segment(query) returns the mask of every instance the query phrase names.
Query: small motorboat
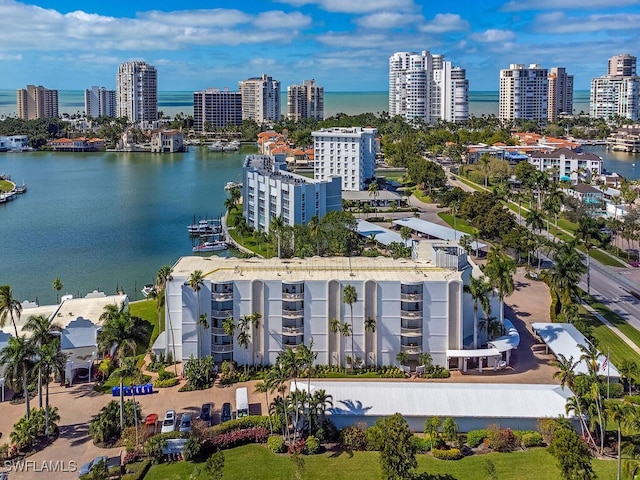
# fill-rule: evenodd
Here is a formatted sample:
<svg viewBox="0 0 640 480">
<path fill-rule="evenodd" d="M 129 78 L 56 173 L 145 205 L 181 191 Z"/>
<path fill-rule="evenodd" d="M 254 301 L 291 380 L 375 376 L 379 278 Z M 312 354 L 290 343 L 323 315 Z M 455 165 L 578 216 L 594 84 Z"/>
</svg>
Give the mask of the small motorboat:
<svg viewBox="0 0 640 480">
<path fill-rule="evenodd" d="M 142 295 L 146 298 L 155 293 L 156 289 L 155 285 L 151 284 L 145 284 L 141 291 Z"/>
<path fill-rule="evenodd" d="M 193 247 L 192 251 L 196 253 L 203 253 L 208 252 L 219 251 L 228 249 L 228 243 L 221 241 L 217 241 L 213 242 L 205 242 L 199 245 Z"/>
</svg>

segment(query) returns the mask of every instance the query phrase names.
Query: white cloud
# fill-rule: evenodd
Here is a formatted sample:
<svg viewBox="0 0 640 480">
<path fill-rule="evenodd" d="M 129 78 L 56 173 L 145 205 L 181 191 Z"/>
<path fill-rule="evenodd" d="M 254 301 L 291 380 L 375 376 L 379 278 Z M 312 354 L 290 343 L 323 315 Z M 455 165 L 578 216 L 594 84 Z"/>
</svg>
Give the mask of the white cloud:
<svg viewBox="0 0 640 480">
<path fill-rule="evenodd" d="M 480 33 L 474 33 L 470 35 L 470 38 L 475 41 L 483 43 L 488 43 L 507 42 L 515 38 L 515 33 L 509 30 L 488 29 L 484 32 Z"/>
<path fill-rule="evenodd" d="M 552 9 L 556 10 L 567 9 L 609 9 L 636 5 L 640 5 L 640 0 L 513 0 L 508 2 L 503 6 L 503 10 L 508 11 L 520 11 L 535 10 Z"/>
<path fill-rule="evenodd" d="M 394 12 L 377 12 L 357 19 L 356 22 L 360 27 L 375 29 L 392 29 L 402 27 L 408 27 L 420 22 L 423 18 L 421 15 L 405 14 Z"/>
<path fill-rule="evenodd" d="M 261 13 L 251 22 L 258 27 L 265 29 L 295 29 L 307 27 L 311 24 L 311 18 L 299 12 L 286 13 L 281 11 L 270 11 Z"/>
<path fill-rule="evenodd" d="M 357 34 L 338 32 L 328 32 L 317 36 L 317 40 L 327 46 L 341 48 L 355 48 L 376 49 L 378 53 L 374 53 L 375 56 L 381 56 L 380 51 L 382 49 L 389 52 L 394 51 L 398 51 L 408 48 L 406 47 L 416 41 L 414 37 L 412 42 L 408 41 L 407 37 L 386 32 L 384 33 Z M 383 53 L 382 57 L 387 58 Z"/>
<path fill-rule="evenodd" d="M 306 5 L 314 5 L 323 10 L 331 12 L 360 14 L 384 10 L 390 11 L 407 10 L 415 8 L 414 0 L 277 0 L 295 7 L 300 7 Z"/>
<path fill-rule="evenodd" d="M 16 55 L 9 54 L 5 54 L 0 52 L 0 61 L 21 61 L 23 57 L 22 56 L 21 54 L 14 54 Z"/>
<path fill-rule="evenodd" d="M 436 14 L 433 20 L 426 23 L 420 26 L 420 31 L 428 33 L 442 33 L 454 31 L 464 31 L 469 29 L 469 23 L 457 14 L 445 13 L 443 14 Z"/>
<path fill-rule="evenodd" d="M 535 30 L 544 33 L 583 33 L 610 30 L 622 31 L 623 30 L 636 30 L 640 24 L 640 14 L 595 14 L 582 17 L 569 17 L 561 12 L 554 12 L 535 16 L 533 25 Z"/>
</svg>

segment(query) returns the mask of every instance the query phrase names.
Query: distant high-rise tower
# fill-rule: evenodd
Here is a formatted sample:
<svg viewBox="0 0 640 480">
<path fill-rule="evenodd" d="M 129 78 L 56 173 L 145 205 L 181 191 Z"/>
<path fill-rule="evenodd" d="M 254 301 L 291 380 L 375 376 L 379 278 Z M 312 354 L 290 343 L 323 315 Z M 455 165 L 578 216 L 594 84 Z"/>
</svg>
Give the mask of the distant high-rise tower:
<svg viewBox="0 0 640 480">
<path fill-rule="evenodd" d="M 287 87 L 287 118 L 291 120 L 298 120 L 304 118 L 314 118 L 320 120 L 324 120 L 324 88 L 316 84 L 314 80 L 304 80 L 302 85 L 291 85 Z"/>
<path fill-rule="evenodd" d="M 590 116 L 596 118 L 607 118 L 618 116 L 634 120 L 640 120 L 640 78 L 636 74 L 636 57 L 628 54 L 622 54 L 609 58 L 608 63 L 608 74 L 591 80 L 590 99 Z"/>
<path fill-rule="evenodd" d="M 548 75 L 548 119 L 551 123 L 556 121 L 560 113 L 565 113 L 572 114 L 573 110 L 573 75 L 567 75 L 565 68 L 559 67 L 552 67 Z"/>
<path fill-rule="evenodd" d="M 207 126 L 213 128 L 220 128 L 230 125 L 237 126 L 242 125 L 242 98 L 240 92 L 232 92 L 227 89 L 221 90 L 214 88 L 209 88 L 201 91 L 194 92 L 194 131 L 199 132 L 207 131 Z"/>
<path fill-rule="evenodd" d="M 26 89 L 18 89 L 16 93 L 17 105 L 17 116 L 22 119 L 27 120 L 46 118 L 53 118 L 58 117 L 58 90 L 51 90 L 41 86 L 27 85 Z"/>
<path fill-rule="evenodd" d="M 451 62 L 446 62 L 443 55 L 433 55 L 426 50 L 420 53 L 412 52 L 396 52 L 389 59 L 389 112 L 390 116 L 400 115 L 409 120 L 417 119 L 433 125 L 438 119 L 453 122 L 468 120 L 468 91 L 469 87 L 465 70 L 458 67 L 453 67 Z"/>
<path fill-rule="evenodd" d="M 112 117 L 116 116 L 116 90 L 108 90 L 104 87 L 91 86 L 93 88 L 85 90 L 85 114 L 90 117 L 96 118 L 101 116 Z"/>
<path fill-rule="evenodd" d="M 149 65 L 142 61 L 134 61 L 124 63 L 119 66 L 116 82 L 117 88 L 117 117 L 127 117 L 129 121 L 134 123 L 143 122 L 152 122 L 157 120 L 158 113 L 157 104 L 158 100 L 157 83 L 157 72 L 154 66 Z"/>
<path fill-rule="evenodd" d="M 500 70 L 499 115 L 500 120 L 505 121 L 516 119 L 525 119 L 537 121 L 546 121 L 548 116 L 548 71 L 537 64 L 532 64 L 527 68 L 522 64 L 511 64 L 509 69 Z"/>
<path fill-rule="evenodd" d="M 279 120 L 281 111 L 280 104 L 280 82 L 265 74 L 260 77 L 255 77 L 239 82 L 239 88 L 242 98 L 242 118 L 255 120 L 258 123 L 265 123 Z"/>
</svg>

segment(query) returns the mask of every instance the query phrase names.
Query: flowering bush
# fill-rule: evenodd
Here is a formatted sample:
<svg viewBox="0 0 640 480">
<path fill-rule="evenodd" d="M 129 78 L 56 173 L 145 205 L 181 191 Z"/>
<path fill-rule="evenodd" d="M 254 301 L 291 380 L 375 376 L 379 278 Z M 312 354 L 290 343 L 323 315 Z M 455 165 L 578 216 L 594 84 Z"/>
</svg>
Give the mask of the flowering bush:
<svg viewBox="0 0 640 480">
<path fill-rule="evenodd" d="M 288 452 L 290 454 L 306 454 L 307 452 L 307 448 L 306 443 L 304 439 L 299 439 L 289 445 Z"/>
<path fill-rule="evenodd" d="M 142 452 L 138 450 L 136 450 L 126 453 L 123 459 L 123 464 L 126 465 L 142 460 L 144 456 L 143 452 Z"/>
<path fill-rule="evenodd" d="M 220 449 L 227 449 L 251 443 L 262 443 L 266 442 L 269 435 L 268 430 L 262 427 L 255 427 L 242 430 L 236 430 L 205 439 L 205 448 L 209 451 L 214 451 Z"/>
<path fill-rule="evenodd" d="M 460 449 L 455 448 L 445 449 L 440 449 L 434 448 L 430 451 L 432 451 L 432 455 L 436 458 L 444 460 L 455 460 L 462 459 L 463 455 Z"/>
</svg>

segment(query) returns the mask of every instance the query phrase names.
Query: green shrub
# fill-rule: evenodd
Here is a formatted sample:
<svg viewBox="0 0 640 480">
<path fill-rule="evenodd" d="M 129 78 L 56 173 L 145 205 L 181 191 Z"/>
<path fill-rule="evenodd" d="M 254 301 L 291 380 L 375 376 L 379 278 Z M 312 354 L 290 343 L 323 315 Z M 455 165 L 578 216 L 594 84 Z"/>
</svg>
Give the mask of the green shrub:
<svg viewBox="0 0 640 480">
<path fill-rule="evenodd" d="M 478 430 L 472 430 L 467 433 L 467 445 L 471 448 L 475 448 L 479 446 L 484 440 L 488 435 L 488 430 L 484 429 L 480 429 Z"/>
<path fill-rule="evenodd" d="M 609 398 L 622 398 L 624 395 L 624 385 L 618 382 L 610 383 L 608 387 L 606 383 L 601 382 L 597 385 L 599 385 L 600 393 L 603 398 L 607 398 L 607 393 Z"/>
<path fill-rule="evenodd" d="M 230 432 L 231 431 L 251 428 L 256 427 L 260 427 L 268 429 L 270 428 L 269 420 L 269 416 L 261 416 L 251 415 L 249 416 L 237 418 L 215 426 L 208 429 L 212 435 L 218 435 Z"/>
<path fill-rule="evenodd" d="M 367 446 L 367 439 L 365 431 L 357 425 L 347 427 L 340 432 L 340 441 L 346 451 L 356 451 L 365 450 Z"/>
<path fill-rule="evenodd" d="M 199 454 L 201 449 L 201 445 L 200 441 L 196 436 L 192 434 L 187 440 L 184 446 L 183 453 L 184 460 L 189 461 L 195 459 Z"/>
<path fill-rule="evenodd" d="M 500 429 L 494 425 L 488 428 L 489 433 L 487 437 L 491 448 L 498 452 L 508 452 L 513 450 L 518 447 L 518 440 L 511 429 Z"/>
<path fill-rule="evenodd" d="M 543 445 L 543 438 L 541 434 L 537 432 L 527 432 L 522 435 L 521 443 L 523 447 L 527 448 L 534 447 L 538 447 Z"/>
<path fill-rule="evenodd" d="M 122 476 L 122 480 L 142 480 L 145 476 L 149 469 L 151 465 L 151 460 L 145 460 L 133 463 L 126 465 L 126 472 L 124 476 Z"/>
<path fill-rule="evenodd" d="M 158 371 L 158 380 L 162 381 L 177 377 L 175 373 L 170 371 L 166 371 L 163 367 L 162 369 Z"/>
<path fill-rule="evenodd" d="M 382 449 L 383 440 L 383 436 L 382 432 L 379 427 L 374 425 L 374 426 L 367 428 L 366 433 L 367 446 L 367 450 L 372 451 L 378 451 Z"/>
<path fill-rule="evenodd" d="M 324 418 L 321 424 L 316 433 L 316 437 L 320 440 L 321 443 L 329 442 L 333 442 L 337 440 L 339 435 L 338 430 L 333 422 L 328 418 Z"/>
<path fill-rule="evenodd" d="M 169 388 L 175 386 L 179 383 L 179 379 L 176 377 L 172 377 L 174 378 L 170 378 L 163 380 L 158 379 L 153 382 L 153 386 L 156 388 Z"/>
<path fill-rule="evenodd" d="M 307 454 L 312 455 L 316 454 L 320 452 L 321 446 L 320 442 L 316 437 L 311 435 L 312 436 L 307 437 L 306 442 Z"/>
<path fill-rule="evenodd" d="M 419 437 L 415 435 L 411 437 L 410 441 L 416 453 L 425 453 L 430 450 L 431 442 L 428 438 Z"/>
<path fill-rule="evenodd" d="M 455 448 L 447 449 L 437 449 L 435 448 L 431 450 L 433 457 L 443 460 L 457 460 L 462 459 L 463 455 L 460 449 Z"/>
<path fill-rule="evenodd" d="M 284 439 L 280 436 L 276 435 L 273 435 L 268 438 L 267 442 L 267 446 L 272 452 L 277 453 L 284 453 L 286 450 Z"/>
</svg>

